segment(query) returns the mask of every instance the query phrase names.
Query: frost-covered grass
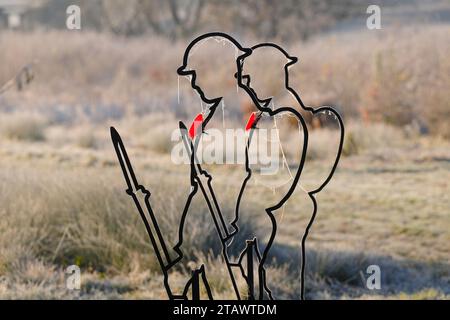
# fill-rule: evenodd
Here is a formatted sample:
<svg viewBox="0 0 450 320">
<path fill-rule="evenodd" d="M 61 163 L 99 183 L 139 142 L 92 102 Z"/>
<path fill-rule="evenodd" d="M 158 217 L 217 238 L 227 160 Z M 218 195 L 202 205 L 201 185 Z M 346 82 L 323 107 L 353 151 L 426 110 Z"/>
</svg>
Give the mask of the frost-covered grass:
<svg viewBox="0 0 450 320">
<path fill-rule="evenodd" d="M 2 204 L 0 214 L 0 297 L 8 298 L 164 298 L 160 273 L 143 227 L 131 201 L 124 191 L 125 185 L 110 145 L 107 128 L 88 129 L 98 138 L 98 148 L 88 149 L 76 146 L 76 140 L 69 139 L 63 143 L 56 138 L 59 128 L 49 128 L 46 143 L 22 142 L 2 140 L 0 200 Z M 357 132 L 358 141 L 373 139 L 371 144 L 362 143 L 359 154 L 344 157 L 333 181 L 319 196 L 319 213 L 308 243 L 307 296 L 313 298 L 449 298 L 449 199 L 447 195 L 450 159 L 447 142 L 417 137 L 408 141 L 408 135 L 392 128 L 362 127 L 350 124 L 347 132 Z M 169 155 L 139 142 L 140 136 L 131 134 L 138 129 L 137 122 L 128 120 L 117 124 L 126 142 L 140 181 L 150 189 L 155 210 L 167 233 L 168 241 L 173 244 L 184 198 L 189 190 L 188 167 L 171 165 Z M 278 262 L 269 265 L 274 291 L 279 298 L 298 299 L 298 256 L 299 230 L 307 219 L 309 205 L 298 195 L 284 208 L 282 240 L 273 251 Z M 194 202 L 195 214 L 189 216 L 186 240 L 187 270 L 190 261 L 207 261 L 217 270 L 224 266 L 216 252 L 207 252 L 216 240 L 214 234 L 208 227 L 208 212 L 201 202 Z M 365 290 L 360 274 L 371 264 L 380 265 L 382 272 L 382 291 Z M 76 294 L 65 289 L 64 268 L 71 264 L 79 264 L 82 270 L 82 291 Z M 228 184 L 228 189 L 238 185 L 238 172 L 228 169 L 217 173 L 215 180 Z M 216 296 L 232 299 L 230 288 L 220 284 L 222 273 L 211 272 L 211 280 L 217 286 Z M 313 161 L 306 174 L 312 179 L 326 166 L 324 158 Z M 255 194 L 248 196 L 256 204 L 265 202 L 257 188 L 251 188 Z M 221 193 L 221 199 L 226 199 L 225 211 L 232 211 L 231 198 Z M 375 142 L 389 131 L 392 140 L 388 143 Z M 174 277 L 184 278 L 181 269 Z M 255 212 L 257 219 L 263 219 L 262 213 Z M 326 132 L 321 137 L 327 142 Z"/>
</svg>

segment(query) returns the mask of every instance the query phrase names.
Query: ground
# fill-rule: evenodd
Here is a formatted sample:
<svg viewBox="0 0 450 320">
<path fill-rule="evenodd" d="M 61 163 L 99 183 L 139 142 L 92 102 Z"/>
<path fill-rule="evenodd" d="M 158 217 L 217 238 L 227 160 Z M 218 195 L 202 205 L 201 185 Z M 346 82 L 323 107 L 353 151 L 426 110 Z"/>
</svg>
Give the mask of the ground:
<svg viewBox="0 0 450 320">
<path fill-rule="evenodd" d="M 150 298 L 165 298 L 161 276 L 141 223 L 131 201 L 124 192 L 125 185 L 109 140 L 109 127 L 94 130 L 97 147 L 81 147 L 72 141 L 59 146 L 52 137 L 45 141 L 2 141 L 1 162 L 1 198 L 2 206 L 0 228 L 0 298 L 116 298 L 121 299 Z M 450 224 L 448 186 L 450 175 L 450 155 L 448 142 L 434 138 L 419 136 L 383 125 L 367 127 L 350 124 L 346 134 L 354 135 L 358 150 L 343 157 L 334 179 L 318 197 L 319 212 L 308 241 L 307 297 L 315 299 L 434 298 L 450 298 L 449 229 Z M 152 199 L 164 225 L 175 225 L 186 186 L 184 168 L 170 165 L 169 154 L 156 147 L 143 146 L 131 138 L 130 123 L 124 122 L 115 125 L 123 131 L 138 177 L 153 192 Z M 297 256 L 298 230 L 283 234 L 284 245 L 277 248 L 279 263 L 269 271 L 276 283 L 273 289 L 279 298 L 299 298 L 298 260 L 288 258 Z M 66 289 L 64 268 L 72 264 L 81 266 L 82 282 L 80 292 Z M 382 275 L 381 290 L 370 290 L 365 287 L 366 268 L 373 264 L 380 266 Z M 209 246 L 202 227 L 192 227 L 191 237 L 186 240 L 197 252 Z M 286 207 L 286 217 L 295 225 L 296 216 L 288 213 L 304 210 L 295 202 Z M 218 285 L 217 297 L 233 298 L 230 288 Z M 218 269 L 224 268 L 219 256 L 203 257 Z M 323 161 L 317 158 L 309 170 L 321 170 Z M 220 272 L 211 275 L 211 281 L 220 282 Z M 46 128 L 46 136 L 61 128 Z M 233 176 L 231 171 L 216 180 Z"/>
</svg>

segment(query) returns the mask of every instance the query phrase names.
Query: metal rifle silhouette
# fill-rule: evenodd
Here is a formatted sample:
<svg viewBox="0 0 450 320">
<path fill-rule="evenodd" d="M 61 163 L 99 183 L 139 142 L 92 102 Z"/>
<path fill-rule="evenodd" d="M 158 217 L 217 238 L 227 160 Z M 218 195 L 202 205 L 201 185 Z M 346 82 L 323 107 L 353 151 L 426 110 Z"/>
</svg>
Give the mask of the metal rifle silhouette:
<svg viewBox="0 0 450 320">
<path fill-rule="evenodd" d="M 247 284 L 248 296 L 248 300 L 255 300 L 254 276 L 253 253 L 255 251 L 258 263 L 260 263 L 262 258 L 256 237 L 252 239 L 247 239 L 245 249 L 240 254 L 236 263 L 231 263 L 232 266 L 239 267 L 241 273 Z M 261 119 L 263 114 L 262 112 L 253 112 L 247 122 L 245 129 L 248 135 L 245 152 L 245 166 L 247 174 L 242 184 L 237 198 L 235 214 L 235 218 L 231 224 L 238 232 L 239 230 L 237 223 L 239 219 L 239 208 L 246 186 L 252 175 L 252 170 L 250 167 L 250 162 L 249 151 L 252 138 L 258 123 Z M 263 279 L 263 286 L 271 299 L 271 292 L 267 287 Z M 247 267 L 245 272 L 242 263 L 246 256 Z M 265 276 L 265 269 L 264 274 Z"/>
<path fill-rule="evenodd" d="M 174 295 L 168 283 L 168 270 L 180 261 L 184 257 L 180 250 L 176 250 L 176 256 L 172 258 L 166 245 L 157 220 L 150 203 L 150 199 L 151 193 L 143 186 L 139 184 L 133 169 L 121 137 L 115 128 L 111 127 L 111 137 L 126 183 L 128 187 L 126 193 L 131 196 L 143 221 L 164 277 L 164 285 L 167 293 L 170 299 L 187 299 L 187 292 L 190 285 L 192 288 L 192 297 L 194 300 L 199 299 L 200 295 L 199 290 L 199 282 L 200 276 L 205 286 L 208 296 L 212 301 L 212 294 L 205 275 L 203 264 L 199 269 L 193 270 L 192 277 L 187 283 L 182 295 Z M 193 170 L 191 175 L 202 191 L 211 213 L 223 247 L 232 238 L 233 234 L 230 234 L 227 229 L 217 203 L 211 184 L 212 177 L 197 164 L 193 160 L 190 165 Z M 185 145 L 191 152 L 191 157 L 196 156 L 192 151 L 194 146 L 188 148 L 186 135 L 187 131 L 186 127 L 180 121 L 180 128 Z M 231 279 L 234 287 L 237 290 L 235 279 L 230 272 Z M 222 233 L 220 226 L 219 219 L 222 223 L 222 228 L 227 231 Z M 206 183 L 207 188 L 203 187 Z M 225 256 L 228 265 L 228 260 Z M 212 203 L 210 197 L 213 199 Z"/>
<path fill-rule="evenodd" d="M 191 178 L 195 180 L 199 185 L 205 200 L 211 213 L 222 243 L 227 243 L 233 236 L 236 232 L 236 230 L 230 233 L 226 225 L 222 214 L 214 191 L 212 185 L 212 176 L 207 171 L 202 169 L 196 156 L 195 147 L 198 145 L 199 139 L 196 139 L 195 144 L 189 141 L 187 128 L 181 120 L 179 126 L 183 143 L 190 158 L 191 172 Z M 195 128 L 195 122 L 194 122 L 189 133 L 189 134 L 193 140 L 196 135 Z"/>
<path fill-rule="evenodd" d="M 237 299 L 240 300 L 240 296 L 236 281 L 231 269 L 232 264 L 230 263 L 226 249 L 228 244 L 237 231 L 236 227 L 230 234 L 227 228 L 211 183 L 212 183 L 212 176 L 206 171 L 202 169 L 195 152 L 199 142 L 199 138 L 196 131 L 196 125 L 195 120 L 188 133 L 187 127 L 181 120 L 179 123 L 179 127 L 183 143 L 190 159 L 191 173 L 191 185 L 200 187 L 201 191 L 213 219 L 214 224 L 222 245 L 222 253 Z M 195 118 L 199 120 L 199 115 Z M 186 212 L 182 215 L 185 216 Z M 191 139 L 187 136 L 189 135 Z"/>
<path fill-rule="evenodd" d="M 110 129 L 112 141 L 127 185 L 128 186 L 126 193 L 131 196 L 143 221 L 156 255 L 159 264 L 164 276 L 164 285 L 167 293 L 170 299 L 179 298 L 173 295 L 168 283 L 168 270 L 179 261 L 181 260 L 182 256 L 178 254 L 175 258 L 171 258 L 163 237 L 156 218 L 150 204 L 150 199 L 151 193 L 143 186 L 139 184 L 136 177 L 122 140 L 119 134 L 113 126 Z"/>
</svg>

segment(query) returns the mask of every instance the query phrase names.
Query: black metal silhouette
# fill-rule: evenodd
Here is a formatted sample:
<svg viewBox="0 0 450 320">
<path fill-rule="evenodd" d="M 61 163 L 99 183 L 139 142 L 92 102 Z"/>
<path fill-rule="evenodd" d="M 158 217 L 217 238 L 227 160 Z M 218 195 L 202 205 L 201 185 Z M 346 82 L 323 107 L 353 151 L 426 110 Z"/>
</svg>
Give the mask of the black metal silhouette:
<svg viewBox="0 0 450 320">
<path fill-rule="evenodd" d="M 184 290 L 183 297 L 187 300 L 189 286 L 191 289 L 191 300 L 200 300 L 201 298 L 200 285 L 200 278 L 205 287 L 207 295 L 209 300 L 213 300 L 213 298 L 210 287 L 209 287 L 205 272 L 204 265 L 200 265 L 202 266 L 198 269 L 192 270 L 192 274 L 191 278 L 187 283 Z"/>
<path fill-rule="evenodd" d="M 304 299 L 305 249 L 307 237 L 317 213 L 317 202 L 314 196 L 322 190 L 331 179 L 337 167 L 343 146 L 344 130 L 342 119 L 338 113 L 331 107 L 323 107 L 316 109 L 305 106 L 296 91 L 289 86 L 289 76 L 288 69 L 299 59 L 288 55 L 286 51 L 274 43 L 262 43 L 251 48 L 244 48 L 232 37 L 227 34 L 219 32 L 212 32 L 200 36 L 193 40 L 186 49 L 183 58 L 183 65 L 176 71 L 179 75 L 190 76 L 191 87 L 197 92 L 203 102 L 210 104 L 205 117 L 201 116 L 201 123 L 199 128 L 193 127 L 193 132 L 189 132 L 184 122 L 178 122 L 183 143 L 190 159 L 190 176 L 191 190 L 187 198 L 180 221 L 178 236 L 178 241 L 173 249 L 176 255 L 170 254 L 150 204 L 150 192 L 138 183 L 123 143 L 117 131 L 111 127 L 111 137 L 128 187 L 126 191 L 133 199 L 145 226 L 164 276 L 164 283 L 169 299 L 188 299 L 188 291 L 190 287 L 193 301 L 200 299 L 200 278 L 205 286 L 209 300 L 213 299 L 203 264 L 200 269 L 192 270 L 192 276 L 185 286 L 183 293 L 179 295 L 173 295 L 168 282 L 168 271 L 183 258 L 182 250 L 184 225 L 191 202 L 199 189 L 206 203 L 222 246 L 222 253 L 237 299 L 241 299 L 236 280 L 232 268 L 237 266 L 247 283 L 249 299 L 264 299 L 264 291 L 270 299 L 274 299 L 266 281 L 266 271 L 264 266 L 277 232 L 277 223 L 273 213 L 284 205 L 286 201 L 290 198 L 298 183 L 305 163 L 308 144 L 308 129 L 300 111 L 292 107 L 280 107 L 273 110 L 269 107 L 272 98 L 266 99 L 259 99 L 257 94 L 250 86 L 251 80 L 250 76 L 242 74 L 245 58 L 251 55 L 253 50 L 266 46 L 271 46 L 281 51 L 289 61 L 284 67 L 285 71 L 285 87 L 296 99 L 303 109 L 314 114 L 326 111 L 335 115 L 339 122 L 341 130 L 340 141 L 335 162 L 330 173 L 324 182 L 317 189 L 307 192 L 314 205 L 313 213 L 301 241 L 301 253 L 302 257 L 301 272 L 301 299 Z M 246 146 L 245 154 L 246 158 L 245 167 L 247 174 L 243 182 L 236 203 L 235 216 L 228 229 L 212 186 L 212 176 L 202 168 L 197 158 L 196 152 L 201 136 L 210 120 L 213 116 L 222 98 L 207 98 L 204 92 L 196 83 L 196 70 L 187 70 L 188 57 L 192 48 L 198 43 L 208 38 L 218 38 L 222 38 L 230 42 L 243 53 L 236 58 L 236 65 L 237 71 L 235 75 L 239 87 L 243 89 L 251 98 L 259 112 L 253 115 L 248 125 L 249 135 Z M 238 220 L 241 200 L 252 174 L 249 162 L 249 147 L 258 122 L 264 113 L 272 117 L 281 113 L 289 113 L 296 117 L 302 128 L 304 143 L 296 174 L 289 189 L 279 202 L 265 210 L 272 224 L 272 232 L 262 254 L 256 238 L 247 239 L 245 248 L 240 254 L 236 262 L 231 262 L 228 253 L 228 247 L 235 236 L 239 231 Z M 258 263 L 258 275 L 259 291 L 257 296 L 254 291 L 254 260 L 255 256 Z M 246 257 L 247 269 L 242 268 L 244 257 Z"/>
<path fill-rule="evenodd" d="M 224 237 L 217 222 L 216 213 L 222 223 L 224 220 L 212 187 L 212 178 L 207 171 L 201 168 L 200 164 L 196 159 L 196 153 L 197 147 L 200 141 L 200 135 L 195 135 L 192 137 L 193 141 L 189 142 L 187 136 L 187 127 L 180 121 L 180 128 L 185 146 L 191 156 L 191 180 L 192 190 L 185 207 L 180 224 L 179 235 L 179 241 L 175 247 L 177 252 L 181 252 L 180 248 L 183 242 L 183 233 L 184 223 L 191 200 L 197 191 L 198 186 L 205 195 L 204 183 L 199 179 L 203 176 L 206 177 L 206 183 L 207 187 L 210 192 L 211 197 L 204 196 L 209 209 L 212 214 L 214 223 L 222 245 L 222 253 L 234 290 L 237 299 L 240 300 L 241 298 L 236 279 L 233 274 L 232 267 L 236 266 L 230 262 L 227 250 L 227 246 L 232 238 L 238 231 L 236 224 L 230 223 L 233 230 Z M 240 77 L 239 70 L 239 57 L 244 57 L 251 54 L 251 49 L 242 47 L 235 39 L 227 34 L 219 32 L 212 32 L 200 36 L 193 40 L 187 47 L 183 56 L 183 63 L 177 70 L 178 75 L 190 77 L 191 86 L 199 95 L 201 100 L 210 105 L 208 110 L 206 116 L 201 123 L 201 128 L 200 133 L 203 133 L 207 124 L 213 116 L 223 97 L 220 97 L 211 99 L 207 98 L 203 90 L 196 83 L 196 71 L 187 69 L 189 55 L 192 48 L 197 44 L 208 38 L 221 38 L 230 42 L 243 53 L 236 59 L 237 77 Z M 214 214 L 214 208 L 216 209 Z"/>
<path fill-rule="evenodd" d="M 264 251 L 260 265 L 260 277 L 264 277 L 264 271 L 262 266 L 267 258 L 267 256 L 276 235 L 277 229 L 276 221 L 273 212 L 282 207 L 285 202 L 287 201 L 294 191 L 297 185 L 305 163 L 309 135 L 307 126 L 301 114 L 295 109 L 291 107 L 282 107 L 272 110 L 269 106 L 271 99 L 259 99 L 256 92 L 250 87 L 251 79 L 249 75 L 242 76 L 242 71 L 245 57 L 241 57 L 237 77 L 238 85 L 246 91 L 252 99 L 256 106 L 262 113 L 266 113 L 270 116 L 274 116 L 280 113 L 287 112 L 292 113 L 297 119 L 301 125 L 304 135 L 304 145 L 299 165 L 291 187 L 278 204 L 266 209 L 267 214 L 269 215 L 273 223 L 272 234 Z M 316 109 L 306 106 L 301 99 L 299 95 L 289 84 L 289 68 L 298 61 L 297 57 L 290 56 L 283 48 L 273 43 L 261 43 L 252 47 L 252 50 L 262 47 L 272 47 L 277 49 L 283 53 L 288 60 L 284 67 L 285 73 L 285 87 L 295 98 L 303 110 L 316 114 L 323 112 L 329 112 L 337 118 L 340 126 L 340 139 L 337 154 L 331 171 L 323 183 L 317 189 L 307 192 L 313 204 L 313 212 L 310 220 L 307 226 L 301 241 L 301 300 L 304 300 L 306 255 L 306 241 L 311 227 L 316 217 L 318 204 L 315 195 L 321 191 L 330 181 L 336 169 L 341 156 L 344 138 L 344 127 L 342 119 L 338 112 L 334 108 L 327 106 Z M 260 285 L 260 300 L 263 296 L 262 288 Z"/>
<path fill-rule="evenodd" d="M 167 293 L 170 299 L 177 298 L 173 296 L 168 283 L 168 275 L 167 270 L 169 269 L 180 260 L 182 256 L 180 254 L 175 258 L 171 258 L 160 229 L 157 220 L 151 207 L 150 200 L 151 193 L 143 186 L 139 184 L 133 169 L 123 142 L 119 134 L 114 127 L 110 127 L 111 138 L 126 182 L 128 189 L 127 187 L 126 193 L 131 196 L 143 221 L 156 255 L 159 264 L 164 276 L 164 285 Z"/>
<path fill-rule="evenodd" d="M 237 231 L 237 229 L 230 233 L 228 231 L 225 224 L 223 216 L 219 208 L 218 202 L 212 187 L 212 176 L 208 174 L 208 172 L 202 169 L 200 164 L 196 158 L 195 148 L 194 150 L 195 143 L 189 140 L 187 127 L 180 120 L 179 125 L 181 134 L 184 145 L 190 156 L 191 176 L 191 182 L 192 190 L 189 199 L 192 199 L 199 187 L 204 197 L 210 212 L 220 240 L 222 245 L 222 254 L 230 276 L 237 299 L 240 299 L 240 296 L 236 281 L 231 270 L 231 265 L 226 250 L 227 243 Z M 180 247 L 183 241 L 183 225 L 187 214 L 188 208 L 186 205 L 182 217 L 182 221 L 180 224 L 179 237 L 179 241 L 175 247 L 177 251 L 181 253 Z M 198 145 L 198 140 L 195 141 Z M 221 230 L 224 228 L 225 232 Z"/>
<path fill-rule="evenodd" d="M 257 239 L 255 238 L 246 240 L 246 247 L 240 252 L 237 263 L 230 264 L 240 268 L 241 274 L 247 283 L 248 289 L 248 295 L 249 299 L 254 300 L 255 298 L 254 290 L 253 267 L 253 252 L 256 253 L 258 261 L 258 270 L 259 294 L 258 299 L 263 300 L 263 290 L 265 290 L 270 300 L 273 300 L 272 293 L 265 280 L 266 278 L 263 258 L 260 252 Z M 252 171 L 250 167 L 249 154 L 250 144 L 257 125 L 263 115 L 263 111 L 261 111 L 256 115 L 252 114 L 246 126 L 246 130 L 249 131 L 245 153 L 245 169 L 247 173 L 241 186 L 236 203 L 235 213 L 235 217 L 231 224 L 239 232 L 238 222 L 240 215 L 240 204 L 248 182 L 251 179 Z M 247 273 L 242 266 L 242 262 L 245 256 L 247 256 Z M 276 223 L 271 216 L 272 229 L 276 234 Z M 251 267 L 251 271 L 249 268 L 249 259 L 252 258 Z M 266 107 L 269 102 L 261 102 Z M 251 257 L 248 256 L 249 252 Z"/>
</svg>

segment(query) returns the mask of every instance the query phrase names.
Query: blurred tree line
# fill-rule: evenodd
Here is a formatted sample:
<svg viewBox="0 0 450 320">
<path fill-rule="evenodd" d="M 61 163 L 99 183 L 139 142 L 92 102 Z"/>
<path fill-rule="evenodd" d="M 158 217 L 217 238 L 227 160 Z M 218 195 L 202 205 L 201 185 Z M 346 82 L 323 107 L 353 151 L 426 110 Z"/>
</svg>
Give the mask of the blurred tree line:
<svg viewBox="0 0 450 320">
<path fill-rule="evenodd" d="M 57 28 L 65 28 L 65 8 L 72 3 L 81 6 L 82 20 L 82 27 L 86 28 L 112 32 L 116 34 L 127 36 L 138 35 L 149 32 L 159 36 L 174 38 L 188 37 L 201 32 L 217 30 L 255 36 L 261 39 L 280 38 L 287 41 L 293 38 L 304 39 L 313 34 L 330 28 L 337 22 L 355 15 L 365 15 L 365 1 L 351 0 L 286 0 L 280 1 L 270 0 L 129 0 L 48 0 L 45 6 L 34 10 L 29 15 L 30 19 L 38 23 Z M 62 12 L 62 15 L 56 15 L 55 12 Z"/>
</svg>

